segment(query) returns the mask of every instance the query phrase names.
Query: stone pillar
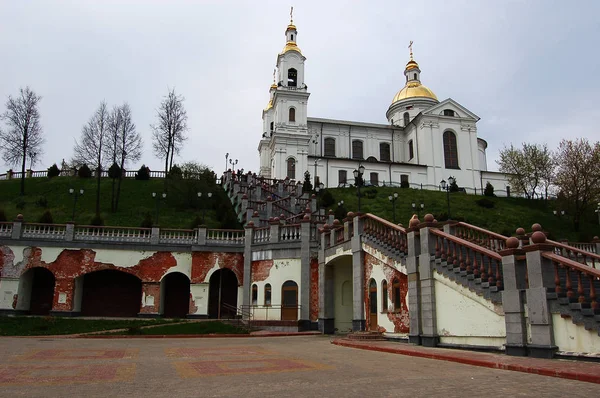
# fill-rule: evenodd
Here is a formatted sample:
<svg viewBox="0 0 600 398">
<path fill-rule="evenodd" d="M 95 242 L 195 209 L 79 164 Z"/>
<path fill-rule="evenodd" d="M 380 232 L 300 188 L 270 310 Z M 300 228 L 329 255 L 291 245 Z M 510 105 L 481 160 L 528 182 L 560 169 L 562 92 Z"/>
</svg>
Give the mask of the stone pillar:
<svg viewBox="0 0 600 398">
<path fill-rule="evenodd" d="M 279 218 L 276 218 L 271 221 L 269 221 L 270 227 L 270 243 L 278 243 L 279 241 L 280 229 L 280 223 Z"/>
<path fill-rule="evenodd" d="M 52 309 L 50 315 L 55 316 L 60 316 L 64 317 L 69 316 L 76 316 L 80 314 L 80 311 L 75 311 L 74 307 L 75 299 L 74 301 L 75 291 L 75 279 L 55 279 L 55 285 Z"/>
<path fill-rule="evenodd" d="M 311 212 L 316 212 L 317 210 L 317 199 L 315 194 L 313 194 L 311 195 L 310 208 Z"/>
<path fill-rule="evenodd" d="M 197 240 L 196 244 L 198 245 L 202 245 L 202 246 L 206 245 L 207 235 L 207 230 L 206 226 L 202 226 L 198 228 L 197 229 Z"/>
<path fill-rule="evenodd" d="M 420 251 L 418 258 L 418 267 L 420 287 L 420 294 L 419 299 L 420 303 L 421 325 L 421 342 L 423 346 L 435 347 L 439 342 L 439 336 L 437 330 L 436 311 L 435 280 L 433 274 L 433 265 L 435 250 L 436 239 L 430 232 L 430 225 L 419 229 Z M 426 219 L 430 216 L 433 220 L 433 216 L 427 214 Z"/>
<path fill-rule="evenodd" d="M 548 289 L 554 289 L 555 285 L 554 278 L 554 271 L 552 262 L 541 255 L 544 252 L 553 250 L 553 246 L 546 243 L 546 235 L 538 229 L 531 237 L 532 245 L 526 247 L 527 270 L 529 286 L 526 292 L 528 315 L 528 322 L 530 326 L 530 342 L 527 347 L 529 356 L 541 358 L 552 358 L 557 349 L 554 342 L 552 315 L 550 311 L 548 300 Z"/>
<path fill-rule="evenodd" d="M 74 239 L 74 223 L 72 222 L 67 222 L 66 224 L 65 237 L 65 241 L 70 242 L 72 242 Z"/>
<path fill-rule="evenodd" d="M 335 217 L 333 210 L 329 210 L 328 214 L 328 218 L 327 222 L 330 226 L 333 225 Z"/>
<path fill-rule="evenodd" d="M 151 242 L 149 242 L 153 245 L 157 245 L 159 244 L 160 232 L 160 228 L 158 227 L 153 226 L 151 229 Z"/>
<path fill-rule="evenodd" d="M 267 220 L 270 220 L 273 216 L 273 202 L 272 204 L 273 199 L 270 195 L 267 199 L 266 204 L 266 216 Z"/>
<path fill-rule="evenodd" d="M 353 314 L 352 327 L 353 331 L 364 331 L 366 328 L 366 320 L 364 296 L 365 291 L 364 282 L 364 253 L 362 249 L 362 242 L 361 238 L 363 230 L 363 222 L 358 215 L 354 219 L 354 235 L 351 241 L 352 253 L 352 267 L 353 289 Z"/>
<path fill-rule="evenodd" d="M 244 260 L 243 287 L 243 294 L 242 305 L 244 309 L 249 309 L 251 302 L 251 281 L 252 277 L 251 273 L 252 255 L 252 245 L 254 230 L 254 223 L 255 222 L 251 221 L 246 224 L 245 229 L 245 237 Z M 246 310 L 242 313 L 246 314 Z"/>
<path fill-rule="evenodd" d="M 320 332 L 326 334 L 332 334 L 335 332 L 334 323 L 334 314 L 333 299 L 334 295 L 333 274 L 333 267 L 327 267 L 325 261 L 325 231 L 321 235 L 321 246 L 318 257 L 319 265 L 319 312 L 318 327 Z"/>
<path fill-rule="evenodd" d="M 421 322 L 420 311 L 421 313 L 420 298 L 419 261 L 420 248 L 421 249 L 418 230 L 412 230 L 407 233 L 408 245 L 408 255 L 406 259 L 407 269 L 408 291 L 408 301 L 410 326 L 409 339 L 409 343 L 421 345 Z"/>
<path fill-rule="evenodd" d="M 300 303 L 299 330 L 304 331 L 311 329 L 310 312 L 311 276 L 310 259 L 311 261 L 310 244 L 310 216 L 306 214 L 301 222 L 301 249 L 300 256 L 301 264 L 300 287 Z"/>
<path fill-rule="evenodd" d="M 7 180 L 11 180 L 13 177 L 13 173 L 14 173 L 12 169 L 8 170 L 6 174 L 7 176 Z"/>
<path fill-rule="evenodd" d="M 248 197 L 245 193 L 244 195 L 242 195 L 240 208 L 239 213 L 246 213 L 246 212 L 248 208 Z"/>
<path fill-rule="evenodd" d="M 500 252 L 502 256 L 503 281 L 502 302 L 505 315 L 506 335 L 506 354 L 514 356 L 527 356 L 527 333 L 524 303 L 526 284 L 526 264 L 524 260 L 524 251 L 519 248 L 521 242 L 519 238 L 511 237 L 506 242 L 506 249 Z"/>
<path fill-rule="evenodd" d="M 23 216 L 19 214 L 17 217 L 17 219 L 13 221 L 11 239 L 15 239 L 17 240 L 21 238 L 22 232 Z"/>
<path fill-rule="evenodd" d="M 31 178 L 32 176 L 32 171 L 31 169 L 27 169 L 26 172 L 26 178 Z"/>
<path fill-rule="evenodd" d="M 598 236 L 594 236 L 592 242 L 593 243 L 595 244 L 595 254 L 596 254 L 600 255 L 600 239 Z M 600 265 L 597 265 L 597 267 L 600 267 Z M 600 223 L 600 218 L 599 220 Z M 600 269 L 600 268 L 596 268 L 599 269 Z M 599 216 L 600 217 L 600 213 Z"/>
<path fill-rule="evenodd" d="M 159 312 L 161 296 L 160 298 L 161 289 L 160 286 L 160 282 L 142 282 L 142 292 L 140 312 L 138 313 L 138 317 L 153 318 L 160 317 L 160 312 Z"/>
<path fill-rule="evenodd" d="M 277 193 L 280 197 L 283 196 L 284 188 L 284 182 L 285 181 L 281 180 L 278 182 L 277 189 Z"/>
</svg>

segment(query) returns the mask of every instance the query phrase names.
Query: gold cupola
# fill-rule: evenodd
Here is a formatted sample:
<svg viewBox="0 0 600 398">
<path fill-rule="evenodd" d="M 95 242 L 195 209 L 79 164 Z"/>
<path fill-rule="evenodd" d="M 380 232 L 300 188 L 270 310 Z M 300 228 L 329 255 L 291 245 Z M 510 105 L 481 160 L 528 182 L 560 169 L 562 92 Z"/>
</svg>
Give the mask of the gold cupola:
<svg viewBox="0 0 600 398">
<path fill-rule="evenodd" d="M 412 44 L 412 40 L 409 45 L 410 51 L 410 60 L 406 65 L 404 73 L 406 77 L 406 85 L 393 97 L 392 104 L 393 104 L 399 101 L 411 98 L 429 98 L 438 101 L 437 97 L 432 90 L 420 83 L 420 69 L 418 63 L 413 59 Z"/>
<path fill-rule="evenodd" d="M 297 31 L 296 27 L 293 22 L 293 6 L 290 12 L 290 22 L 287 27 L 285 32 L 286 38 L 286 44 L 284 48 L 280 54 L 284 54 L 289 51 L 296 51 L 301 54 L 302 54 L 300 49 L 296 43 Z"/>
</svg>

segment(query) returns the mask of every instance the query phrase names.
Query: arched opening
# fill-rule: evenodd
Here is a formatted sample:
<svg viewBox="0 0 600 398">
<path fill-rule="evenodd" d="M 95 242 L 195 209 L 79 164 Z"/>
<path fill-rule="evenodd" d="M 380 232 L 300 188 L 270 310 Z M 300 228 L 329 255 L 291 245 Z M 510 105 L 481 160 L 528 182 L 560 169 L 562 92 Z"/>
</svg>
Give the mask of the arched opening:
<svg viewBox="0 0 600 398">
<path fill-rule="evenodd" d="M 389 143 L 380 143 L 380 157 L 381 161 L 390 161 L 391 159 L 391 148 Z"/>
<path fill-rule="evenodd" d="M 382 312 L 388 312 L 388 285 L 386 280 L 383 280 L 382 285 Z"/>
<path fill-rule="evenodd" d="M 289 122 L 295 122 L 295 108 L 291 107 L 293 108 L 289 108 L 289 119 L 288 117 Z"/>
<path fill-rule="evenodd" d="M 333 157 L 335 157 L 335 139 L 330 137 L 324 139 L 324 156 Z"/>
<path fill-rule="evenodd" d="M 393 298 L 394 312 L 398 312 L 401 311 L 401 295 L 400 284 L 399 279 L 395 278 L 392 283 L 392 294 Z"/>
<path fill-rule="evenodd" d="M 264 287 L 264 306 L 271 306 L 271 286 L 270 284 L 266 284 Z"/>
<path fill-rule="evenodd" d="M 292 281 L 285 281 L 282 286 L 282 299 L 281 320 L 298 320 L 298 286 L 296 282 Z"/>
<path fill-rule="evenodd" d="M 86 316 L 129 317 L 136 317 L 140 311 L 142 290 L 142 284 L 140 279 L 133 275 L 121 271 L 113 270 L 97 271 L 84 275 L 81 314 Z"/>
<path fill-rule="evenodd" d="M 290 179 L 295 179 L 295 166 L 296 162 L 294 158 L 288 158 L 287 161 L 287 177 Z"/>
<path fill-rule="evenodd" d="M 252 287 L 251 304 L 254 305 L 258 305 L 258 286 L 255 284 L 253 284 Z"/>
<path fill-rule="evenodd" d="M 26 271 L 21 275 L 19 283 L 17 310 L 23 310 L 28 311 L 32 315 L 48 315 L 52 309 L 54 297 L 55 278 L 53 273 L 47 269 L 42 267 L 36 267 Z"/>
<path fill-rule="evenodd" d="M 370 313 L 369 322 L 369 330 L 376 331 L 378 328 L 378 323 L 377 300 L 377 284 L 375 280 L 371 279 L 369 283 L 369 315 Z"/>
<path fill-rule="evenodd" d="M 214 272 L 209 279 L 209 318 L 232 318 L 236 316 L 237 310 L 238 281 L 234 272 L 227 268 L 223 268 Z"/>
<path fill-rule="evenodd" d="M 297 85 L 297 70 L 293 68 L 290 68 L 288 71 L 288 84 L 286 84 L 290 87 L 296 87 Z"/>
<path fill-rule="evenodd" d="M 355 140 L 353 141 L 352 142 L 352 159 L 355 159 L 360 160 L 364 159 L 363 154 L 363 142 L 359 140 Z"/>
<path fill-rule="evenodd" d="M 410 117 L 408 112 L 405 112 L 403 116 L 404 126 L 405 128 L 410 122 Z"/>
<path fill-rule="evenodd" d="M 178 272 L 173 272 L 166 275 L 161 282 L 161 303 L 164 309 L 163 316 L 169 318 L 184 318 L 189 314 L 190 294 L 190 280 L 185 274 Z"/>
<path fill-rule="evenodd" d="M 445 162 L 445 167 L 448 169 L 459 169 L 458 160 L 457 146 L 456 135 L 451 131 L 446 131 L 443 135 L 444 156 Z"/>
<path fill-rule="evenodd" d="M 273 132 L 274 128 L 274 122 L 270 122 L 270 131 Z"/>
<path fill-rule="evenodd" d="M 324 313 L 323 330 L 324 333 L 348 333 L 352 331 L 353 308 L 353 297 L 352 256 L 348 255 L 344 255 L 338 257 L 326 264 L 325 269 Z"/>
<path fill-rule="evenodd" d="M 409 160 L 412 160 L 414 156 L 414 147 L 413 140 L 409 140 L 408 144 L 409 154 Z"/>
</svg>

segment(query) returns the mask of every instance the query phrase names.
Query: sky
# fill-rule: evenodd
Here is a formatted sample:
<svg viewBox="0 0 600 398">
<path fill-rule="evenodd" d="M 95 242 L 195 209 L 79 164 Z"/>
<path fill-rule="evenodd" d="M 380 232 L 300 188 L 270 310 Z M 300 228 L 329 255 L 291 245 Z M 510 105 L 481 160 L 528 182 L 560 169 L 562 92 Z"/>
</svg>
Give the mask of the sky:
<svg viewBox="0 0 600 398">
<path fill-rule="evenodd" d="M 422 71 L 421 79 L 441 100 L 452 98 L 479 116 L 478 136 L 488 141 L 488 169 L 497 170 L 498 153 L 505 146 L 524 142 L 546 144 L 553 150 L 562 139 L 586 138 L 596 141 L 600 138 L 600 108 L 595 104 L 600 88 L 600 1 L 509 0 L 371 1 L 167 1 L 87 0 L 57 1 L 0 0 L 0 112 L 4 111 L 7 98 L 27 86 L 43 97 L 39 107 L 45 140 L 44 153 L 33 169 L 41 170 L 72 157 L 74 144 L 84 125 L 104 99 L 110 107 L 128 102 L 145 144 L 142 159 L 128 168 L 137 169 L 143 163 L 157 171 L 165 164 L 152 153 L 151 125 L 156 119 L 156 109 L 171 87 L 184 97 L 188 117 L 189 137 L 175 162 L 194 161 L 207 165 L 220 174 L 225 168 L 225 155 L 240 160 L 237 167 L 257 171 L 259 162 L 257 147 L 262 133 L 262 110 L 267 104 L 277 55 L 284 47 L 290 7 L 294 5 L 294 22 L 298 30 L 297 43 L 306 57 L 305 80 L 311 94 L 308 104 L 308 116 L 387 124 L 385 114 L 396 92 L 404 86 L 403 68 L 408 60 L 408 43 L 414 40 L 413 51 Z M 0 174 L 11 168 L 0 161 Z"/>
</svg>

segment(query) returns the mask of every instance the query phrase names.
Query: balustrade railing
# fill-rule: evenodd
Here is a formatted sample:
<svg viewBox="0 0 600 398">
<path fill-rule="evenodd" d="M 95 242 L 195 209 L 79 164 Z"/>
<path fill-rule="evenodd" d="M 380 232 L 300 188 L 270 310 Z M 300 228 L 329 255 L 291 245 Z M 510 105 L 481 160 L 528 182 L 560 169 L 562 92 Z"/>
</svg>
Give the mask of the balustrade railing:
<svg viewBox="0 0 600 398">
<path fill-rule="evenodd" d="M 581 242 L 566 242 L 567 245 L 583 251 L 591 253 L 600 254 L 600 253 L 597 252 L 597 244 L 594 242 L 589 243 Z"/>
<path fill-rule="evenodd" d="M 270 240 L 270 226 L 266 226 L 268 227 L 264 227 L 256 228 L 254 229 L 253 242 L 251 243 L 268 243 Z"/>
<path fill-rule="evenodd" d="M 164 244 L 174 244 L 191 245 L 197 243 L 197 230 L 173 229 L 160 229 L 159 238 L 159 243 Z"/>
<path fill-rule="evenodd" d="M 151 243 L 151 228 L 118 227 L 96 226 L 76 226 L 74 233 L 74 241 L 108 242 L 139 243 Z"/>
<path fill-rule="evenodd" d="M 454 225 L 455 229 L 455 235 L 460 238 L 486 248 L 490 250 L 498 252 L 499 251 L 505 249 L 507 237 L 463 222 L 460 222 Z"/>
<path fill-rule="evenodd" d="M 250 208 L 254 210 L 259 212 L 263 212 L 266 211 L 266 202 L 262 201 L 250 201 L 249 199 L 248 204 L 248 208 Z"/>
<path fill-rule="evenodd" d="M 245 230 L 208 229 L 206 239 L 207 243 L 213 244 L 232 245 L 245 245 Z"/>
<path fill-rule="evenodd" d="M 21 237 L 25 239 L 39 239 L 60 240 L 64 239 L 66 231 L 66 225 L 48 224 L 31 223 L 27 223 L 23 224 L 23 228 Z"/>
<path fill-rule="evenodd" d="M 408 255 L 408 243 L 406 230 L 403 228 L 386 220 L 369 213 L 363 216 L 363 231 L 366 236 L 371 237 L 380 242 L 400 252 L 401 254 Z"/>
<path fill-rule="evenodd" d="M 566 244 L 550 240 L 546 240 L 547 243 L 550 243 L 555 246 L 554 253 L 570 259 L 579 263 L 590 267 L 596 269 L 600 269 L 600 255 L 590 251 L 585 250 Z M 594 242 L 589 245 L 596 245 Z"/>
<path fill-rule="evenodd" d="M 0 222 L 0 237 L 11 237 L 12 233 L 13 224 L 10 222 Z"/>
<path fill-rule="evenodd" d="M 431 234 L 434 235 L 436 240 L 434 256 L 450 269 L 468 275 L 472 275 L 474 279 L 479 279 L 482 284 L 488 283 L 487 287 L 491 288 L 496 287 L 498 291 L 503 289 L 502 257 L 499 253 L 477 244 L 446 233 L 436 229 L 430 229 Z"/>
<path fill-rule="evenodd" d="M 301 224 L 288 224 L 286 225 L 280 225 L 279 230 L 279 241 L 299 241 L 301 238 Z"/>
</svg>

